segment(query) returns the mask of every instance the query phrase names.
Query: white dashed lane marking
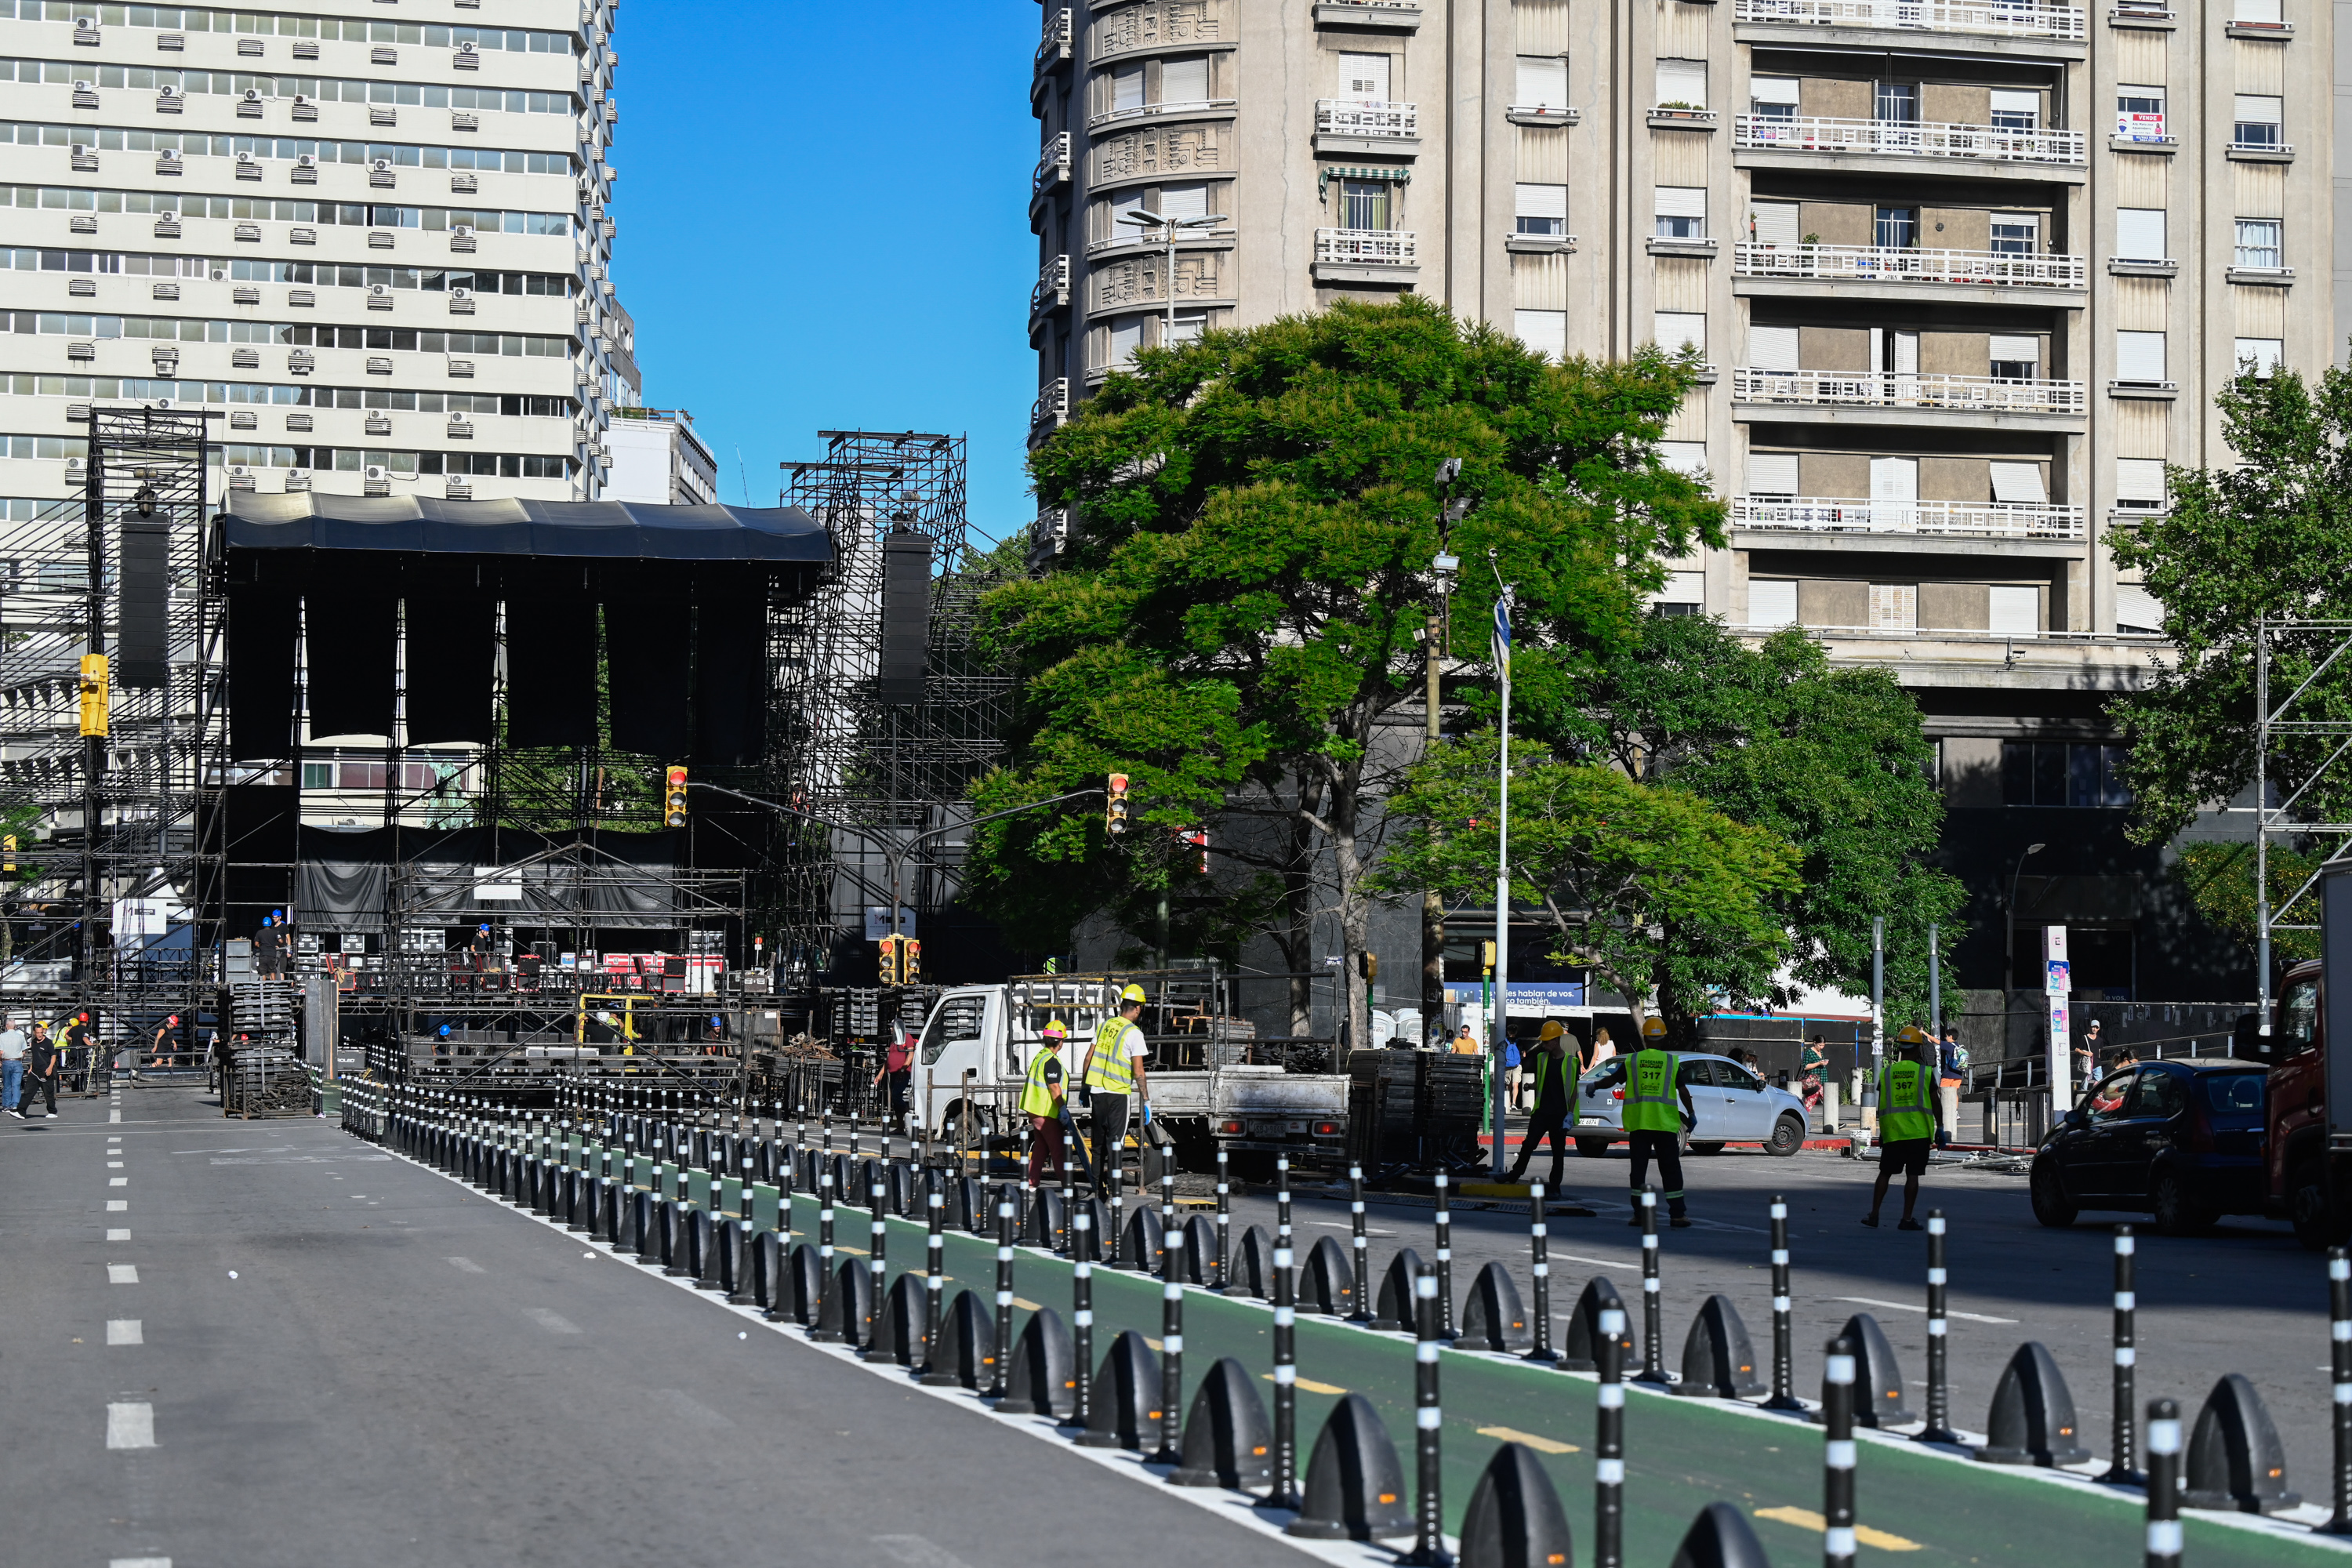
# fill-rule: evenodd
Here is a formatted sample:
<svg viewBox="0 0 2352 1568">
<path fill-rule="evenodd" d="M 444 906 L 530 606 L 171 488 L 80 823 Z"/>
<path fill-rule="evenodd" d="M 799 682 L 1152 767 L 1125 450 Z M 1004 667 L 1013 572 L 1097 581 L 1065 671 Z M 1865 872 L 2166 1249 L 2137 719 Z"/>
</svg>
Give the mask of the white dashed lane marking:
<svg viewBox="0 0 2352 1568">
<path fill-rule="evenodd" d="M 129 1184 L 127 1177 L 116 1176 L 109 1179 L 109 1184 L 112 1187 L 125 1187 Z"/>
<path fill-rule="evenodd" d="M 143 1328 L 142 1320 L 110 1320 L 107 1324 L 107 1342 L 110 1346 L 120 1345 L 143 1345 Z"/>
<path fill-rule="evenodd" d="M 446 1260 L 460 1271 L 471 1274 L 481 1274 L 487 1272 L 482 1267 L 469 1259 L 462 1257 L 449 1257 Z"/>
<path fill-rule="evenodd" d="M 116 1227 L 107 1230 L 106 1238 L 109 1242 L 128 1242 L 132 1238 L 129 1228 Z"/>
<path fill-rule="evenodd" d="M 120 1263 L 110 1263 L 107 1266 L 110 1284 L 136 1284 L 140 1281 L 137 1268 L 134 1264 Z"/>
<path fill-rule="evenodd" d="M 583 1332 L 579 1327 L 551 1310 L 536 1308 L 525 1310 L 527 1314 L 544 1328 L 552 1332 L 563 1334 L 578 1334 Z"/>
<path fill-rule="evenodd" d="M 173 1568 L 173 1560 L 167 1557 L 147 1557 L 113 1559 L 110 1561 L 109 1568 Z"/>
<path fill-rule="evenodd" d="M 108 1405 L 106 1445 L 110 1450 L 152 1448 L 156 1447 L 152 1404 L 144 1402 L 118 1402 Z"/>
<path fill-rule="evenodd" d="M 127 1212 L 128 1205 L 126 1200 L 109 1200 L 106 1206 L 108 1212 L 116 1213 Z"/>
</svg>

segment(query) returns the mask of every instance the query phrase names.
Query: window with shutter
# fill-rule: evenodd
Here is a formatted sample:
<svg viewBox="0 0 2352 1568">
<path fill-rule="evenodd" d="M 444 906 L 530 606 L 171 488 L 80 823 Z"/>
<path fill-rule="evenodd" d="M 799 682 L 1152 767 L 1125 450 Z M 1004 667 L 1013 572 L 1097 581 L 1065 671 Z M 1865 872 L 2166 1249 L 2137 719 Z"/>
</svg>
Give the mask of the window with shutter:
<svg viewBox="0 0 2352 1568">
<path fill-rule="evenodd" d="M 2165 335 L 2162 331 L 2117 331 L 2116 337 L 2116 378 L 2120 382 L 2160 384 L 2166 381 Z"/>
<path fill-rule="evenodd" d="M 1799 494 L 1799 456 L 1795 453 L 1751 453 L 1748 460 L 1748 491 L 1752 496 L 1767 498 L 1790 498 Z"/>
<path fill-rule="evenodd" d="M 1750 326 L 1750 363 L 1754 368 L 1779 371 L 1794 371 L 1800 369 L 1800 329 L 1793 327 L 1768 326 Z"/>
<path fill-rule="evenodd" d="M 1368 102 L 1386 102 L 1390 98 L 1391 58 L 1385 54 L 1342 52 L 1339 56 L 1340 78 L 1339 97 Z"/>
<path fill-rule="evenodd" d="M 1893 584 L 1873 583 L 1868 589 L 1869 624 L 1874 629 L 1909 630 L 1916 627 L 1916 585 L 1912 584 Z"/>
<path fill-rule="evenodd" d="M 2040 590 L 2033 585 L 1995 584 L 1989 589 L 1989 628 L 1991 632 L 2017 635 L 2032 635 L 2040 632 Z"/>
<path fill-rule="evenodd" d="M 1161 89 L 1160 101 L 1163 103 L 1191 103 L 1206 101 L 1210 97 L 1210 60 L 1206 55 L 1168 59 L 1161 64 Z"/>
<path fill-rule="evenodd" d="M 1789 579 L 1751 579 L 1749 585 L 1749 605 L 1748 623 L 1751 627 L 1778 628 L 1796 624 L 1798 619 L 1798 581 Z"/>
<path fill-rule="evenodd" d="M 1655 187 L 1654 206 L 1657 237 L 1698 239 L 1706 237 L 1707 190 L 1705 186 L 1687 187 L 1662 185 Z"/>
<path fill-rule="evenodd" d="M 1993 500 L 1998 503 L 2041 505 L 2048 504 L 2042 465 L 2032 462 L 1992 461 L 1988 464 Z"/>
<path fill-rule="evenodd" d="M 1566 233 L 1568 191 L 1565 184 L 1519 184 L 1515 188 L 1516 232 L 1522 235 L 1559 237 Z"/>
<path fill-rule="evenodd" d="M 1793 246 L 1801 243 L 1801 205 L 1793 202 L 1756 202 L 1751 206 L 1752 238 L 1759 243 Z"/>
<path fill-rule="evenodd" d="M 2116 257 L 2121 259 L 2138 260 L 2162 260 L 2168 258 L 2166 212 L 2162 209 L 2118 208 L 2116 212 Z"/>
<path fill-rule="evenodd" d="M 2276 371 L 2283 357 L 2283 340 L 2274 338 L 2242 338 L 2235 339 L 2235 374 L 2251 374 L 2261 379 L 2269 379 Z"/>
<path fill-rule="evenodd" d="M 1657 447 L 1661 462 L 1666 468 L 1694 477 L 1703 476 L 1706 466 L 1706 443 L 1702 441 L 1660 441 Z"/>
<path fill-rule="evenodd" d="M 1706 318 L 1703 313 L 1659 311 L 1654 317 L 1654 342 L 1669 353 L 1678 353 L 1686 347 L 1695 349 L 1704 354 L 1706 345 Z"/>
<path fill-rule="evenodd" d="M 1704 60 L 1675 58 L 1659 58 L 1656 62 L 1656 102 L 1660 105 L 1702 110 L 1706 107 L 1707 67 Z"/>
<path fill-rule="evenodd" d="M 2038 91 L 1993 89 L 1990 96 L 1990 120 L 1995 129 L 2011 132 L 2030 132 L 2038 129 L 2041 114 L 2041 99 Z"/>
<path fill-rule="evenodd" d="M 2116 463 L 2116 500 L 2121 506 L 2160 507 L 2166 500 L 2165 465 L 2162 459 L 2138 458 L 2117 458 Z"/>
<path fill-rule="evenodd" d="M 2282 100 L 2276 96 L 2240 94 L 2235 96 L 2234 145 L 2247 148 L 2275 148 L 2281 144 Z"/>
<path fill-rule="evenodd" d="M 1870 459 L 1871 500 L 1883 502 L 1908 502 L 1917 499 L 1917 458 L 1899 457 L 1874 457 Z"/>
<path fill-rule="evenodd" d="M 1532 351 L 1556 360 L 1564 360 L 1566 356 L 1566 312 L 1562 310 L 1522 310 L 1514 311 L 1514 332 Z"/>
<path fill-rule="evenodd" d="M 1521 56 L 1517 58 L 1517 77 L 1514 107 L 1559 110 L 1567 108 L 1567 61 L 1558 58 Z"/>
<path fill-rule="evenodd" d="M 1140 110 L 1145 104 L 1145 67 L 1140 61 L 1118 67 L 1111 74 L 1111 110 Z"/>
<path fill-rule="evenodd" d="M 1997 377 L 2023 380 L 2035 377 L 2039 373 L 2041 343 L 2037 337 L 2027 335 L 1990 334 L 1989 341 L 1989 374 Z"/>
</svg>

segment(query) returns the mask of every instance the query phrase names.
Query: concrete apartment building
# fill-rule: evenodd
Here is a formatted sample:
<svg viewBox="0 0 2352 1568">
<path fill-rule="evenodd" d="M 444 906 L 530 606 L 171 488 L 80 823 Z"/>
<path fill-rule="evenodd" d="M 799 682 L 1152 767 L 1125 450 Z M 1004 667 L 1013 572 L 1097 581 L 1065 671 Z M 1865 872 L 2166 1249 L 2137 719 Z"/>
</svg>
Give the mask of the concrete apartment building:
<svg viewBox="0 0 2352 1568">
<path fill-rule="evenodd" d="M 221 471 L 213 488 L 471 498 L 596 499 L 608 475 L 610 409 L 640 401 L 609 277 L 614 66 L 612 0 L 328 0 L 260 12 L 57 0 L 0 0 L 0 141 L 11 142 L 0 202 L 12 207 L 0 239 L 0 506 L 20 521 L 79 489 L 78 416 L 89 402 L 159 398 L 220 408 Z"/>
<path fill-rule="evenodd" d="M 714 504 L 718 500 L 716 460 L 693 428 L 691 415 L 685 411 L 626 407 L 616 409 L 605 438 L 613 458 L 612 474 L 602 499 L 662 504 Z"/>
<path fill-rule="evenodd" d="M 1028 321 L 1041 366 L 1032 438 L 1043 437 L 1136 346 L 1331 304 L 1417 290 L 1550 353 L 1616 357 L 1647 343 L 1696 347 L 1710 369 L 1668 432 L 1668 460 L 1706 474 L 1733 507 L 1729 545 L 1679 563 L 1660 613 L 1706 613 L 1758 633 L 1795 623 L 1814 630 L 1835 661 L 1890 667 L 1926 710 L 1950 807 L 1947 858 L 1973 890 L 1961 984 L 2004 988 L 2012 948 L 2038 965 L 2040 925 L 2070 924 L 2079 984 L 2124 998 L 2251 994 L 2245 963 L 2188 915 L 2167 855 L 2127 847 L 2106 698 L 2146 677 L 2159 611 L 2106 546 L 2165 505 L 2163 465 L 2226 462 L 2210 392 L 2242 362 L 2315 372 L 2342 348 L 2334 277 L 2334 14 L 2305 0 L 1643 0 L 1627 7 L 1586 0 L 1048 0 L 1030 90 L 1043 136 L 1030 206 L 1041 262 Z M 1135 210 L 1197 220 L 1175 237 L 1121 219 Z M 1042 552 L 1068 520 L 1040 520 Z"/>
</svg>

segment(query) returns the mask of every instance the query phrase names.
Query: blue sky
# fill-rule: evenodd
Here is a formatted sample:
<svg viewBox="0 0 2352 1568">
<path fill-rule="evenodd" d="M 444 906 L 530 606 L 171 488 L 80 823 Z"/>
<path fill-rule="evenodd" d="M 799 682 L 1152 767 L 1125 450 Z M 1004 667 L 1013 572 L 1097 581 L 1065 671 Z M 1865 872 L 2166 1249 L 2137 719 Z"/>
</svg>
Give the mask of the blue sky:
<svg viewBox="0 0 2352 1568">
<path fill-rule="evenodd" d="M 969 435 L 970 515 L 976 535 L 996 539 L 1034 519 L 1021 459 L 1036 376 L 1024 323 L 1037 262 L 1025 206 L 1039 138 L 1025 99 L 1040 12 L 1024 0 L 712 4 L 700 0 L 641 0 L 620 11 L 614 282 L 635 321 L 647 403 L 687 409 L 719 462 L 723 500 L 774 505 L 781 460 L 821 456 L 821 427 L 940 431 Z"/>
</svg>

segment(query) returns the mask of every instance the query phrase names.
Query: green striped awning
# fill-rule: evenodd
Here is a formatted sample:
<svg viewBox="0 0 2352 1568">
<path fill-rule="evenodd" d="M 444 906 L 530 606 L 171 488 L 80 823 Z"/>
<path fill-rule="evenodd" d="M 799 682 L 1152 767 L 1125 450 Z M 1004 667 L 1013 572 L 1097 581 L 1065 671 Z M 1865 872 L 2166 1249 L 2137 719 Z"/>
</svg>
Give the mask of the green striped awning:
<svg viewBox="0 0 2352 1568">
<path fill-rule="evenodd" d="M 1381 166 L 1377 167 L 1323 167 L 1318 172 L 1318 201 L 1328 200 L 1328 185 L 1333 179 L 1378 180 L 1399 184 L 1410 183 L 1412 170 L 1403 167 Z"/>
</svg>

